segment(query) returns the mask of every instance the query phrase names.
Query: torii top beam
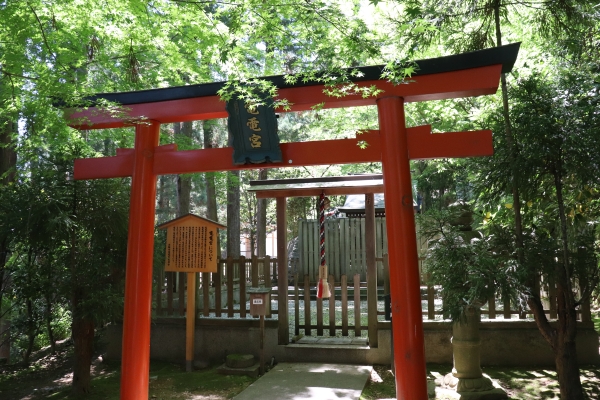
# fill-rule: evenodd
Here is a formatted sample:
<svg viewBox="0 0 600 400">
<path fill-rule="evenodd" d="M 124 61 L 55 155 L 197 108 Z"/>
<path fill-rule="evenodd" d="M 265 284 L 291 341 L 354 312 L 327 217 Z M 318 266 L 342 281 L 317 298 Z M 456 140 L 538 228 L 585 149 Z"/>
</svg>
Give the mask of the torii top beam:
<svg viewBox="0 0 600 400">
<path fill-rule="evenodd" d="M 372 66 L 355 68 L 359 76 L 350 78 L 360 87 L 375 86 L 385 91 L 383 95 L 403 97 L 404 102 L 414 102 L 475 96 L 495 93 L 498 86 L 498 74 L 510 72 L 517 57 L 520 43 L 455 55 L 415 61 L 418 69 L 409 80 L 409 84 L 394 85 L 381 79 L 384 66 Z M 127 126 L 142 118 L 164 123 L 221 118 L 227 117 L 224 102 L 219 100 L 217 93 L 226 83 L 220 82 L 130 92 L 98 94 L 89 98 L 92 103 L 101 99 L 121 104 L 124 108 L 125 114 L 115 117 L 93 107 L 81 110 L 71 110 L 66 114 L 71 126 L 82 129 L 97 129 Z M 286 99 L 292 104 L 290 111 L 299 111 L 308 110 L 316 104 L 325 103 L 324 108 L 350 107 L 376 104 L 376 97 L 363 98 L 359 95 L 350 95 L 338 98 L 328 96 L 323 93 L 324 84 L 312 81 L 289 84 L 285 82 L 284 75 L 261 78 L 273 83 L 279 89 L 277 99 Z M 480 73 L 473 74 L 473 69 L 479 69 Z"/>
</svg>

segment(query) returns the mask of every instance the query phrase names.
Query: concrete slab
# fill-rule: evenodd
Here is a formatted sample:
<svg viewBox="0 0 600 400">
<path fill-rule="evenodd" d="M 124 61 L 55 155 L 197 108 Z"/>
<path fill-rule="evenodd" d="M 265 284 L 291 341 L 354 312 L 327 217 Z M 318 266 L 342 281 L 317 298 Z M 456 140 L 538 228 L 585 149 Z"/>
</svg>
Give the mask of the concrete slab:
<svg viewBox="0 0 600 400">
<path fill-rule="evenodd" d="M 303 336 L 294 343 L 301 345 L 335 345 L 358 346 L 362 346 L 364 347 L 368 346 L 368 339 L 359 337 L 321 337 Z"/>
<path fill-rule="evenodd" d="M 280 363 L 233 399 L 238 400 L 307 400 L 311 399 L 320 400 L 358 400 L 363 389 L 372 371 L 372 366 L 344 365 L 338 364 L 304 363 Z"/>
</svg>

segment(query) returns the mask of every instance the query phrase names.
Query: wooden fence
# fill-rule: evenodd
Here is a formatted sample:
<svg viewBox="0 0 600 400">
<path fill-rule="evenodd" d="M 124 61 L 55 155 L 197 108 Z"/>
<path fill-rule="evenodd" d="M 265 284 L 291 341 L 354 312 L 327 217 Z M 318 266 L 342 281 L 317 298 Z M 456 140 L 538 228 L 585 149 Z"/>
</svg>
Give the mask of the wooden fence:
<svg viewBox="0 0 600 400">
<path fill-rule="evenodd" d="M 340 282 L 342 275 L 353 276 L 358 273 L 362 281 L 366 281 L 365 218 L 336 218 L 325 220 L 325 245 L 326 263 L 330 274 L 334 275 L 336 282 Z M 299 242 L 298 267 L 296 271 L 300 276 L 309 275 L 311 282 L 316 282 L 318 275 L 318 268 L 320 264 L 319 223 L 315 220 L 305 220 L 299 222 Z M 387 251 L 387 239 L 385 217 L 376 217 L 375 222 L 376 246 L 376 257 L 381 259 Z M 378 276 L 383 276 L 383 263 L 377 262 Z M 382 284 L 381 280 L 377 283 Z"/>
<path fill-rule="evenodd" d="M 277 282 L 277 260 L 268 256 L 260 259 L 255 256 L 251 258 L 240 257 L 239 259 L 228 258 L 219 260 L 216 273 L 205 273 L 197 274 L 197 315 L 221 317 L 232 318 L 236 316 L 243 318 L 249 316 L 249 304 L 247 304 L 247 287 L 272 287 L 273 282 Z M 186 273 L 177 273 L 160 271 L 155 280 L 156 287 L 154 299 L 155 316 L 185 316 Z"/>
<path fill-rule="evenodd" d="M 329 299 L 316 299 L 316 290 L 310 275 L 306 274 L 295 279 L 295 285 L 289 288 L 288 301 L 293 301 L 294 330 L 297 335 L 302 331 L 309 336 L 315 329 L 318 336 L 327 331 L 334 336 L 339 330 L 343 336 L 352 333 L 357 336 L 367 329 L 367 324 L 361 322 L 361 317 L 369 307 L 361 305 L 361 299 L 366 299 L 366 283 L 360 274 L 348 275 L 343 273 L 338 280 L 332 273 L 329 279 L 334 295 Z M 263 260 L 256 257 L 242 258 L 219 260 L 217 273 L 208 273 L 198 274 L 197 315 L 201 317 L 250 318 L 247 291 L 248 287 L 274 287 L 277 281 L 277 260 L 266 256 Z M 185 273 L 168 273 L 160 272 L 155 275 L 154 314 L 161 317 L 180 317 L 185 315 Z M 482 309 L 482 318 L 497 319 L 520 319 L 533 318 L 532 313 L 513 304 L 496 299 L 491 299 Z M 423 276 L 421 289 L 424 320 L 440 320 L 444 317 L 441 310 L 442 306 L 438 288 L 426 285 Z M 551 281 L 545 282 L 541 281 L 540 285 L 543 304 L 550 319 L 557 319 L 556 286 Z M 383 266 L 383 284 L 378 286 L 377 319 L 383 321 L 385 309 L 382 294 L 389 294 L 389 283 L 387 269 L 387 256 L 376 258 Z M 578 320 L 591 321 L 590 303 L 586 302 L 581 307 L 578 313 Z M 271 300 L 278 305 L 277 289 L 271 292 Z M 280 306 L 275 306 L 268 317 L 275 317 Z M 322 318 L 326 314 L 330 318 Z"/>
<path fill-rule="evenodd" d="M 310 336 L 315 328 L 317 336 L 322 336 L 325 328 L 330 336 L 336 336 L 338 331 L 344 336 L 349 336 L 349 332 L 353 332 L 355 337 L 360 337 L 363 331 L 368 330 L 369 322 L 377 322 L 377 316 L 371 316 L 363 323 L 362 313 L 368 311 L 368 306 L 361 304 L 366 295 L 366 282 L 361 283 L 359 274 L 355 274 L 349 285 L 347 275 L 342 275 L 340 281 L 336 283 L 334 275 L 329 275 L 328 281 L 333 294 L 327 299 L 317 299 L 314 295 L 315 290 L 308 275 L 304 276 L 303 282 L 300 286 L 298 277 L 296 277 L 293 293 L 294 303 L 295 335 L 299 335 L 302 330 L 305 335 Z M 328 315 L 328 321 L 324 322 L 324 315 Z M 313 302 L 316 313 L 312 310 Z M 385 313 L 378 311 L 379 316 Z M 339 308 L 335 303 L 339 303 Z"/>
</svg>

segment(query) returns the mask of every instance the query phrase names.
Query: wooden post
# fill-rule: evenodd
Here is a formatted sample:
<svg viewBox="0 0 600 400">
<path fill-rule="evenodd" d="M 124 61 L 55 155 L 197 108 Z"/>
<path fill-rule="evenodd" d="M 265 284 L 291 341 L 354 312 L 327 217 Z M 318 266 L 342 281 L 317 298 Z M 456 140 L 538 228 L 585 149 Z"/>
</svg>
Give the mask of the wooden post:
<svg viewBox="0 0 600 400">
<path fill-rule="evenodd" d="M 221 289 L 222 289 L 221 283 L 222 271 L 224 267 L 223 262 L 218 263 L 217 272 L 212 274 L 214 286 L 215 304 L 215 317 L 221 317 L 222 309 L 222 293 Z M 232 257 L 228 256 L 227 261 Z"/>
<path fill-rule="evenodd" d="M 329 274 L 329 278 L 328 283 L 331 290 L 331 296 L 329 296 L 329 336 L 335 336 L 335 277 L 331 274 Z"/>
<path fill-rule="evenodd" d="M 195 273 L 191 272 L 187 274 L 187 293 L 186 316 L 186 372 L 192 372 L 193 368 L 194 352 L 195 326 L 196 315 L 195 314 L 196 284 Z"/>
<path fill-rule="evenodd" d="M 277 268 L 278 312 L 278 345 L 285 345 L 289 343 L 288 288 L 288 264 L 287 243 L 286 239 L 287 233 L 286 208 L 286 197 L 279 197 L 276 199 L 277 227 Z"/>
<path fill-rule="evenodd" d="M 311 314 L 310 307 L 311 309 L 310 286 L 310 278 L 307 273 L 304 277 L 304 294 L 305 328 L 305 335 L 310 337 L 311 333 Z"/>
<path fill-rule="evenodd" d="M 148 399 L 150 345 L 150 336 L 154 234 L 156 188 L 156 176 L 153 171 L 153 164 L 155 148 L 158 144 L 160 123 L 156 121 L 150 121 L 136 125 L 133 172 L 132 176 L 125 288 L 122 352 L 122 365 L 120 399 Z"/>
<path fill-rule="evenodd" d="M 227 262 L 226 268 L 226 272 L 227 302 L 227 316 L 231 319 L 234 315 L 234 309 L 233 305 L 234 301 L 234 263 L 232 258 L 228 257 Z M 246 261 L 241 256 L 238 260 L 239 263 Z"/>
<path fill-rule="evenodd" d="M 354 286 L 354 308 L 355 330 L 355 337 L 361 337 L 361 308 L 360 285 L 360 274 L 355 274 L 353 282 Z"/>
<path fill-rule="evenodd" d="M 299 275 L 296 273 L 294 276 L 294 309 L 295 313 L 294 314 L 295 326 L 294 331 L 294 335 L 298 336 L 300 332 L 300 328 L 299 303 L 300 299 L 299 298 Z"/>
<path fill-rule="evenodd" d="M 368 325 L 368 334 L 369 346 L 374 348 L 378 347 L 377 316 L 377 273 L 375 241 L 375 217 L 374 194 L 365 194 L 365 238 L 366 260 L 367 271 L 366 275 L 367 283 L 367 303 Z"/>
<path fill-rule="evenodd" d="M 322 336 L 323 334 L 323 298 L 316 298 L 317 319 L 317 336 Z"/>
<path fill-rule="evenodd" d="M 266 255 L 263 259 L 263 271 L 264 287 L 267 288 L 271 288 L 272 286 L 271 276 L 270 271 L 271 271 L 270 264 L 271 264 L 270 260 L 270 256 Z M 269 305 L 268 309 L 269 311 L 266 316 L 267 318 L 271 318 L 271 308 Z M 282 303 L 278 301 L 278 306 Z M 287 317 L 286 320 L 287 322 Z"/>
<path fill-rule="evenodd" d="M 347 275 L 341 275 L 341 292 L 342 314 L 342 336 L 348 336 L 348 294 Z"/>
<path fill-rule="evenodd" d="M 206 272 L 202 274 L 202 284 L 203 306 L 203 316 L 208 317 L 210 312 L 210 291 L 209 293 L 210 288 L 211 274 Z"/>
<path fill-rule="evenodd" d="M 259 371 L 261 375 L 264 375 L 265 371 L 264 349 L 265 329 L 265 316 L 261 314 L 260 317 L 260 371 Z"/>
<path fill-rule="evenodd" d="M 239 271 L 239 281 L 240 303 L 240 318 L 245 318 L 247 313 L 246 306 L 246 282 L 247 278 L 246 271 L 246 261 L 244 257 L 243 263 L 241 259 L 238 265 Z"/>
<path fill-rule="evenodd" d="M 394 342 L 395 378 L 397 399 L 428 399 L 427 386 L 419 273 L 412 190 L 409 159 L 409 151 L 404 112 L 404 99 L 400 97 L 384 97 L 377 100 L 378 112 L 382 149 L 382 163 L 385 186 L 386 218 L 389 247 L 392 325 Z"/>
</svg>

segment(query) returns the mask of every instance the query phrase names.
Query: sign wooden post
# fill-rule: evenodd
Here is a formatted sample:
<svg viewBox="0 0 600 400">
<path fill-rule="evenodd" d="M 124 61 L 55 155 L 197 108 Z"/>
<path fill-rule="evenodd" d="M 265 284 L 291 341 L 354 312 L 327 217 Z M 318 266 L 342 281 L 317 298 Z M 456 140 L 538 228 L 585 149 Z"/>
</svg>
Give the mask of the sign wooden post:
<svg viewBox="0 0 600 400">
<path fill-rule="evenodd" d="M 186 371 L 191 372 L 193 368 L 196 309 L 196 284 L 195 273 L 217 272 L 218 256 L 219 252 L 217 246 L 218 229 L 225 229 L 225 226 L 213 221 L 192 214 L 188 214 L 165 223 L 156 228 L 161 229 L 167 229 L 167 235 L 165 259 L 165 272 L 187 272 L 186 330 Z"/>
</svg>

